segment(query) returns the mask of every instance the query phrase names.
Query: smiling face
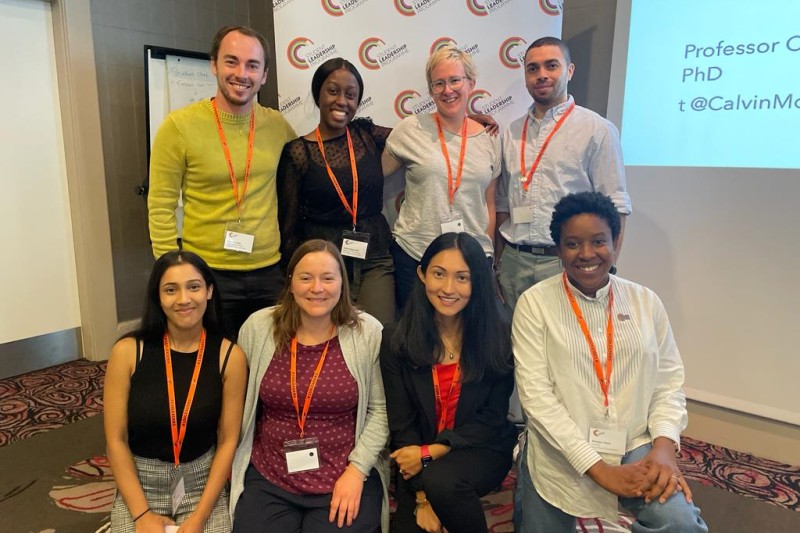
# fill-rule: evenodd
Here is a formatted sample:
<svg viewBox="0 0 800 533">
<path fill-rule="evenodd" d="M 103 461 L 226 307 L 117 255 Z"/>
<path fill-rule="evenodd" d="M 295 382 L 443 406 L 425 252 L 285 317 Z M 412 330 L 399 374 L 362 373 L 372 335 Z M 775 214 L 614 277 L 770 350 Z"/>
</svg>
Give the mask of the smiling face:
<svg viewBox="0 0 800 533">
<path fill-rule="evenodd" d="M 326 251 L 310 252 L 301 258 L 295 267 L 291 279 L 291 293 L 300 310 L 303 319 L 318 319 L 330 316 L 331 312 L 339 301 L 342 289 L 342 274 L 339 263 L 334 256 Z"/>
<path fill-rule="evenodd" d="M 436 313 L 437 319 L 441 321 L 456 318 L 468 304 L 472 291 L 471 277 L 469 268 L 465 261 L 461 251 L 456 248 L 450 248 L 442 251 L 432 257 L 424 274 L 418 266 L 418 275 L 425 287 L 426 294 Z"/>
<path fill-rule="evenodd" d="M 567 100 L 567 87 L 574 71 L 574 63 L 567 64 L 563 52 L 557 45 L 547 45 L 531 48 L 525 55 L 525 83 L 528 91 L 538 107 L 545 111 Z"/>
<path fill-rule="evenodd" d="M 348 69 L 339 69 L 332 72 L 325 80 L 321 88 L 317 104 L 320 110 L 320 132 L 325 139 L 343 134 L 346 126 L 355 117 L 359 99 L 359 84 L 354 75 Z"/>
<path fill-rule="evenodd" d="M 462 119 L 466 114 L 466 109 L 469 95 L 475 84 L 474 80 L 466 79 L 466 74 L 463 64 L 458 60 L 442 60 L 431 70 L 431 84 L 442 81 L 446 82 L 460 78 L 465 78 L 457 90 L 452 89 L 449 83 L 445 83 L 443 91 L 437 94 L 431 91 L 431 95 L 437 108 L 437 112 L 442 116 L 447 118 Z"/>
<path fill-rule="evenodd" d="M 595 297 L 597 290 L 605 286 L 609 280 L 609 271 L 616 259 L 616 242 L 612 237 L 612 231 L 608 224 L 603 218 L 591 213 L 581 213 L 570 218 L 561 226 L 561 236 L 558 245 L 558 254 L 569 279 L 572 284 L 586 296 Z"/>
<path fill-rule="evenodd" d="M 207 286 L 201 273 L 192 265 L 188 263 L 182 263 L 170 267 L 164 273 L 159 284 L 159 296 L 161 307 L 171 327 L 183 329 L 190 329 L 201 326 L 208 302 L 212 298 L 213 286 Z"/>
<path fill-rule="evenodd" d="M 235 114 L 249 113 L 251 107 L 261 86 L 266 82 L 266 75 L 264 50 L 257 38 L 241 34 L 237 31 L 232 31 L 222 39 L 216 59 L 211 61 L 211 68 L 213 75 L 217 78 L 218 86 L 216 96 L 217 105 L 224 111 Z"/>
</svg>

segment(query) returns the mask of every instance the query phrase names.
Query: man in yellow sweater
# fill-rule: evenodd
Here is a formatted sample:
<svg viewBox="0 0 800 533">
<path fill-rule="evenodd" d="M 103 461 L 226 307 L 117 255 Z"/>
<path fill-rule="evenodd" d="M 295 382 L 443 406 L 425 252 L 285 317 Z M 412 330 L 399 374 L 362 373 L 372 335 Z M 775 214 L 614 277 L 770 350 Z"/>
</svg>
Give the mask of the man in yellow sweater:
<svg viewBox="0 0 800 533">
<path fill-rule="evenodd" d="M 196 253 L 205 259 L 214 271 L 231 334 L 235 334 L 246 318 L 254 311 L 274 304 L 284 283 L 278 263 L 280 241 L 277 218 L 276 170 L 284 144 L 296 137 L 294 130 L 278 111 L 263 107 L 256 102 L 258 91 L 267 79 L 269 56 L 265 38 L 253 29 L 241 26 L 226 26 L 219 30 L 212 43 L 211 70 L 218 82 L 216 97 L 191 104 L 168 115 L 155 136 L 150 162 L 149 223 L 153 252 L 156 257 L 180 247 L 175 212 L 179 197 L 183 193 L 184 219 L 181 241 L 182 248 Z"/>
</svg>

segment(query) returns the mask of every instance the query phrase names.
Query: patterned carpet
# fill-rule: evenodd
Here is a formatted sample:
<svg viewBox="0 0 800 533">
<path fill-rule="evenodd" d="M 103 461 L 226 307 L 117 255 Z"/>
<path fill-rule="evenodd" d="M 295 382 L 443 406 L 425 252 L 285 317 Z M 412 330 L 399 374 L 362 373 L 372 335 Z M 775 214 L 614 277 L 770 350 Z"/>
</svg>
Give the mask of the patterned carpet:
<svg viewBox="0 0 800 533">
<path fill-rule="evenodd" d="M 79 360 L 18 376 L 0 380 L 0 446 L 4 446 L 91 416 L 102 413 L 102 389 L 106 363 Z"/>
<path fill-rule="evenodd" d="M 681 454 L 679 464 L 686 477 L 705 485 L 720 488 L 730 492 L 770 503 L 800 513 L 800 466 L 792 466 L 688 438 L 683 437 Z"/>
<path fill-rule="evenodd" d="M 0 380 L 0 447 L 102 413 L 102 386 L 105 364 L 81 360 L 20 376 Z M 684 437 L 679 463 L 688 479 L 800 513 L 800 467 L 790 466 Z M 50 503 L 62 509 L 92 513 L 108 513 L 114 494 L 113 478 L 106 458 L 98 455 L 64 467 L 62 478 L 67 482 L 51 488 L 49 493 Z M 511 532 L 512 493 L 517 474 L 513 470 L 503 483 L 501 490 L 483 499 L 487 520 L 493 533 Z M 594 519 L 580 520 L 577 532 L 629 532 L 631 521 L 629 517 L 620 514 L 618 525 Z M 3 495 L 0 501 L 24 496 L 23 492 Z M 107 521 L 97 531 L 106 531 Z"/>
</svg>

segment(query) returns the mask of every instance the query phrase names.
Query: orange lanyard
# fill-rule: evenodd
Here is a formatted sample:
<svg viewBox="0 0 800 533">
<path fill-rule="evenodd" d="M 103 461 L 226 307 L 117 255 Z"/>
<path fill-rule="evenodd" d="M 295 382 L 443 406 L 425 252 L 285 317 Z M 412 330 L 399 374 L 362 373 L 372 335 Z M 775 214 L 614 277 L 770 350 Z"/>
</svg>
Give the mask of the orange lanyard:
<svg viewBox="0 0 800 533">
<path fill-rule="evenodd" d="M 456 363 L 456 369 L 454 373 L 449 392 L 446 398 L 442 398 L 439 381 L 438 372 L 435 365 L 432 367 L 432 371 L 434 391 L 436 401 L 440 408 L 440 416 L 437 425 L 437 434 L 441 432 L 445 427 L 448 415 L 450 400 L 455 390 L 459 383 L 461 371 L 459 363 Z"/>
<path fill-rule="evenodd" d="M 525 176 L 525 179 L 522 186 L 524 191 L 527 193 L 535 171 L 538 167 L 543 156 L 551 140 L 557 131 L 558 131 L 575 107 L 575 103 L 573 102 L 555 125 L 544 141 L 531 167 L 526 176 L 525 165 L 525 150 L 529 118 L 526 116 L 523 127 L 520 149 L 520 154 L 521 176 Z"/>
<path fill-rule="evenodd" d="M 461 131 L 461 144 L 456 178 L 454 184 L 452 169 L 442 126 L 438 115 L 433 115 L 436 121 L 441 148 L 446 164 L 448 180 L 449 201 L 452 209 L 455 194 L 461 183 L 463 167 L 467 142 L 467 117 L 464 118 Z"/>
<path fill-rule="evenodd" d="M 300 430 L 300 437 L 304 438 L 304 428 L 314 390 L 323 367 L 335 327 L 336 326 L 332 325 L 329 334 L 330 337 L 326 343 L 312 377 L 307 390 L 304 402 L 302 416 L 300 412 L 297 385 L 297 339 L 296 334 L 293 338 L 291 343 L 290 376 L 290 386 L 292 398 L 297 417 L 298 426 Z"/>
<path fill-rule="evenodd" d="M 601 387 L 604 397 L 604 405 L 606 409 L 606 416 L 608 416 L 610 380 L 612 371 L 613 351 L 613 324 L 612 319 L 613 297 L 613 287 L 609 285 L 607 312 L 607 325 L 606 330 L 607 352 L 605 375 L 597 351 L 585 320 L 574 295 L 570 289 L 568 284 L 566 272 L 562 274 L 563 285 L 569 301 L 583 333 L 586 339 L 592 358 L 595 372 Z"/>
<path fill-rule="evenodd" d="M 241 223 L 242 209 L 242 204 L 245 198 L 249 181 L 254 145 L 255 119 L 255 111 L 253 107 L 251 110 L 248 140 L 248 147 L 247 152 L 243 187 L 241 197 L 238 193 L 238 188 L 237 181 L 227 140 L 220 120 L 217 106 L 216 99 L 212 99 L 212 104 L 215 120 L 227 165 L 230 179 L 232 184 L 234 198 L 236 202 L 239 219 Z"/>
<path fill-rule="evenodd" d="M 348 146 L 353 184 L 353 205 L 351 207 L 344 194 L 326 158 L 324 146 L 318 126 L 315 130 L 316 139 L 328 174 L 346 210 L 352 216 L 353 230 L 355 230 L 357 220 L 358 198 L 358 177 L 354 151 L 350 133 L 348 128 L 345 128 Z"/>
<path fill-rule="evenodd" d="M 169 403 L 171 429 L 174 459 L 176 467 L 180 464 L 180 453 L 186 432 L 189 414 L 195 393 L 203 358 L 206 339 L 206 332 L 203 328 L 201 335 L 194 369 L 180 423 L 180 431 L 178 428 L 171 354 L 168 336 L 166 332 L 163 337 L 163 343 L 166 371 L 167 387 Z"/>
</svg>

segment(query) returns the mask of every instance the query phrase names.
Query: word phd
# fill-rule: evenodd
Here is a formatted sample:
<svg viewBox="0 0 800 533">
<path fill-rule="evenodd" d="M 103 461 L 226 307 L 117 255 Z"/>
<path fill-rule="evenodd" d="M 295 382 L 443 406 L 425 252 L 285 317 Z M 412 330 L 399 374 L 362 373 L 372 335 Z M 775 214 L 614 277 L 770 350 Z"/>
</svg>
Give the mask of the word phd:
<svg viewBox="0 0 800 533">
<path fill-rule="evenodd" d="M 693 44 L 686 44 L 684 51 L 684 59 L 718 58 L 728 56 L 741 56 L 774 53 L 782 45 L 781 41 L 753 43 L 729 44 L 721 40 L 714 46 L 704 46 Z M 714 66 L 704 67 L 696 66 L 683 68 L 681 82 L 709 82 L 718 80 L 722 77 L 723 71 L 720 67 Z M 782 42 L 786 50 L 793 52 L 800 52 L 800 35 L 795 35 Z"/>
</svg>

